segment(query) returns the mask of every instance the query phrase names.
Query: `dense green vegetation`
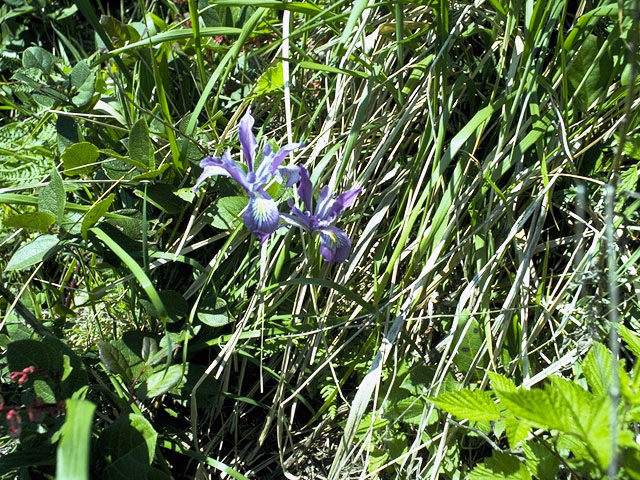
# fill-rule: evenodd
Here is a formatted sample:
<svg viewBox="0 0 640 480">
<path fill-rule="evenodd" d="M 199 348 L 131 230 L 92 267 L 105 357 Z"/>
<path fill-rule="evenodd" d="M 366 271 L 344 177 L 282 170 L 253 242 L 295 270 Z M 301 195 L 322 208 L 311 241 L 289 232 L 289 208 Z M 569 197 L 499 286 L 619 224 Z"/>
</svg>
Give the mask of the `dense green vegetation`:
<svg viewBox="0 0 640 480">
<path fill-rule="evenodd" d="M 638 184 L 640 152 L 638 0 L 522 0 L 386 2 L 221 0 L 141 0 L 136 2 L 4 0 L 0 5 L 0 478 L 116 479 L 223 478 L 247 479 L 521 479 L 640 478 L 640 352 Z M 282 166 L 305 166 L 311 178 L 289 189 L 285 170 L 259 177 L 281 146 L 304 142 L 281 153 Z M 249 111 L 258 147 L 254 166 L 250 160 Z M 324 201 L 326 184 L 337 201 L 334 211 Z"/>
</svg>

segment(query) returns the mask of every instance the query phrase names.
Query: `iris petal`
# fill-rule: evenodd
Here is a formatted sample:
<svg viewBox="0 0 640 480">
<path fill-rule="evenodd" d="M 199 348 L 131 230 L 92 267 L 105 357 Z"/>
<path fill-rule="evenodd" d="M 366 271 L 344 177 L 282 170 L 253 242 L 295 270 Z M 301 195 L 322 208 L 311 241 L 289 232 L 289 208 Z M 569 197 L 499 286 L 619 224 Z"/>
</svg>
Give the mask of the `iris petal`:
<svg viewBox="0 0 640 480">
<path fill-rule="evenodd" d="M 351 248 L 351 243 L 349 238 L 343 231 L 336 227 L 332 226 L 322 227 L 320 231 L 320 253 L 325 260 L 330 263 L 341 262 L 348 258 Z"/>
<path fill-rule="evenodd" d="M 251 115 L 250 108 L 239 122 L 239 140 L 242 147 L 243 153 L 250 171 L 254 171 L 254 161 L 257 142 L 255 137 L 252 131 L 254 123 L 254 119 Z"/>
<path fill-rule="evenodd" d="M 204 169 L 197 181 L 192 191 L 196 191 L 200 184 L 206 179 L 212 176 L 221 175 L 231 177 L 243 187 L 247 192 L 251 190 L 246 175 L 240 166 L 232 159 L 227 151 L 221 158 L 217 157 L 207 157 L 200 162 L 200 166 Z"/>
<path fill-rule="evenodd" d="M 303 143 L 295 143 L 293 144 L 289 144 L 281 148 L 276 152 L 274 153 L 270 145 L 267 145 L 264 150 L 263 159 L 256 171 L 257 182 L 259 182 L 263 185 L 269 181 L 288 154 L 304 145 Z"/>
<path fill-rule="evenodd" d="M 312 205 L 313 187 L 310 178 L 308 170 L 303 166 L 299 166 L 299 172 L 300 182 L 298 188 L 298 193 L 304 204 L 306 211 L 313 212 Z"/>
<path fill-rule="evenodd" d="M 280 182 L 278 183 L 284 184 L 285 188 L 289 188 L 300 181 L 300 177 L 299 166 L 295 165 L 288 165 L 286 166 L 280 166 L 275 173 L 275 178 Z"/>
<path fill-rule="evenodd" d="M 271 198 L 254 195 L 250 197 L 247 208 L 242 216 L 244 224 L 263 244 L 266 238 L 278 228 L 279 214 L 276 204 Z"/>
<path fill-rule="evenodd" d="M 330 222 L 336 218 L 347 208 L 351 206 L 354 202 L 356 197 L 362 190 L 362 188 L 356 188 L 343 193 L 338 196 L 331 204 L 331 205 L 322 219 L 323 220 Z"/>
</svg>

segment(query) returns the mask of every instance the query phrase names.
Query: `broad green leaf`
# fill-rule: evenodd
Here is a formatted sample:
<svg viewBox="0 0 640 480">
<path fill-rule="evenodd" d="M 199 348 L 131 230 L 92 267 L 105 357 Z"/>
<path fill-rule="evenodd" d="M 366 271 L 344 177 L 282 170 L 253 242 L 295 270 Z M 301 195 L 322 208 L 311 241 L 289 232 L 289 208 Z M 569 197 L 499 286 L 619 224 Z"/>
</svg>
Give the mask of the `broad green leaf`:
<svg viewBox="0 0 640 480">
<path fill-rule="evenodd" d="M 70 146 L 79 142 L 80 140 L 80 133 L 78 125 L 72 117 L 66 115 L 58 114 L 56 122 L 57 141 L 58 149 L 61 154 Z"/>
<path fill-rule="evenodd" d="M 28 47 L 23 54 L 23 66 L 26 68 L 37 68 L 45 74 L 50 75 L 52 67 L 56 61 L 56 57 L 42 48 L 38 47 Z"/>
<path fill-rule="evenodd" d="M 582 369 L 588 384 L 592 391 L 597 396 L 606 395 L 611 381 L 613 365 L 611 354 L 605 346 L 596 342 L 591 348 L 582 363 Z"/>
<path fill-rule="evenodd" d="M 89 480 L 89 466 L 91 439 L 92 421 L 96 406 L 91 401 L 76 399 L 66 399 L 66 418 L 61 430 L 61 437 L 57 449 L 56 480 Z"/>
<path fill-rule="evenodd" d="M 77 88 L 81 87 L 91 74 L 91 70 L 88 64 L 85 60 L 81 60 L 75 65 L 70 74 L 69 77 L 71 84 L 73 87 Z"/>
<path fill-rule="evenodd" d="M 213 227 L 223 230 L 231 230 L 236 228 L 241 223 L 240 214 L 246 207 L 248 203 L 248 198 L 243 196 L 231 196 L 221 198 L 217 200 L 210 206 L 206 210 L 205 215 Z"/>
<path fill-rule="evenodd" d="M 179 384 L 183 378 L 183 369 L 182 365 L 171 365 L 168 369 L 157 372 L 153 374 L 139 387 L 138 391 L 141 397 L 152 398 L 163 394 L 167 392 L 175 386 Z"/>
<path fill-rule="evenodd" d="M 471 421 L 489 421 L 497 419 L 500 415 L 500 411 L 489 393 L 484 391 L 478 390 L 463 389 L 463 390 L 448 392 L 430 400 L 431 402 L 459 419 L 467 419 Z"/>
<path fill-rule="evenodd" d="M 113 193 L 105 198 L 95 203 L 84 216 L 81 227 L 82 237 L 86 240 L 88 237 L 88 230 L 96 224 L 100 218 L 102 218 L 111 205 L 115 197 Z"/>
<path fill-rule="evenodd" d="M 149 130 L 145 119 L 140 119 L 132 126 L 129 138 L 129 156 L 133 161 L 148 167 L 148 170 L 155 170 L 155 160 L 153 146 L 150 139 Z"/>
<path fill-rule="evenodd" d="M 283 66 L 282 62 L 278 62 L 275 66 L 270 67 L 258 78 L 257 85 L 255 92 L 254 91 L 255 96 L 262 96 L 274 91 L 279 91 L 284 87 Z"/>
<path fill-rule="evenodd" d="M 109 342 L 103 341 L 99 341 L 97 343 L 100 359 L 110 372 L 118 375 L 128 383 L 133 382 L 133 374 L 131 368 L 127 359 L 121 351 Z"/>
<path fill-rule="evenodd" d="M 98 147 L 88 142 L 80 142 L 66 148 L 62 156 L 64 170 L 64 174 L 70 176 L 83 176 L 88 174 L 95 168 L 99 155 Z"/>
<path fill-rule="evenodd" d="M 491 458 L 486 459 L 484 462 L 475 467 L 468 477 L 471 480 L 531 480 L 531 476 L 524 463 L 520 462 L 518 458 L 509 454 L 501 452 L 494 452 Z"/>
<path fill-rule="evenodd" d="M 453 344 L 457 345 L 463 332 L 464 332 L 464 337 L 461 342 L 454 359 L 454 363 L 460 370 L 464 372 L 468 371 L 475 357 L 483 342 L 483 336 L 478 321 L 472 317 L 467 317 L 467 322 L 461 321 L 454 337 Z"/>
<path fill-rule="evenodd" d="M 12 216 L 4 221 L 4 226 L 11 228 L 23 228 L 36 230 L 45 233 L 49 231 L 49 227 L 55 223 L 56 218 L 52 213 L 46 212 L 31 212 Z"/>
<path fill-rule="evenodd" d="M 44 234 L 39 236 L 32 241 L 21 246 L 12 256 L 5 268 L 6 271 L 16 270 L 20 270 L 31 266 L 41 262 L 50 251 L 59 244 L 59 239 L 57 235 Z"/>
<path fill-rule="evenodd" d="M 221 327 L 233 321 L 233 319 L 229 313 L 226 303 L 223 298 L 217 297 L 207 297 L 199 305 L 197 316 L 202 323 L 213 327 Z"/>
<path fill-rule="evenodd" d="M 48 185 L 40 189 L 38 197 L 38 207 L 41 212 L 47 212 L 51 213 L 59 224 L 64 220 L 64 210 L 66 202 L 66 193 L 62 179 L 55 166 L 51 171 L 50 176 L 50 181 Z"/>
<path fill-rule="evenodd" d="M 138 480 L 145 478 L 154 457 L 157 434 L 150 423 L 141 415 L 130 413 L 119 418 L 103 431 L 98 441 L 97 453 L 102 456 L 107 465 L 103 472 L 104 478 L 116 480 Z"/>
<path fill-rule="evenodd" d="M 576 90 L 582 82 L 582 85 L 578 91 L 573 93 L 573 98 L 579 108 L 585 112 L 591 103 L 596 100 L 601 90 L 606 87 L 613 67 L 613 62 L 611 56 L 606 53 L 599 58 L 596 63 L 596 58 L 603 41 L 595 35 L 588 35 L 580 47 L 568 69 L 568 78 L 572 88 Z"/>
</svg>

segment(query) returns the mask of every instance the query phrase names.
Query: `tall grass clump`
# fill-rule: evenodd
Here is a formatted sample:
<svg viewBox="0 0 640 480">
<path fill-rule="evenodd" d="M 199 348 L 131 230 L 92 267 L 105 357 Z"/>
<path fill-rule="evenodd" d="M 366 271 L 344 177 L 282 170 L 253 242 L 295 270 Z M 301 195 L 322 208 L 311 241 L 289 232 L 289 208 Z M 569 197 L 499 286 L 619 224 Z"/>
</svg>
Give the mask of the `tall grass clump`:
<svg viewBox="0 0 640 480">
<path fill-rule="evenodd" d="M 1 478 L 470 479 L 640 478 L 640 362 L 638 235 L 640 132 L 637 55 L 640 33 L 638 0 L 421 2 L 198 0 L 115 2 L 6 0 L 0 7 L 0 260 Z"/>
</svg>

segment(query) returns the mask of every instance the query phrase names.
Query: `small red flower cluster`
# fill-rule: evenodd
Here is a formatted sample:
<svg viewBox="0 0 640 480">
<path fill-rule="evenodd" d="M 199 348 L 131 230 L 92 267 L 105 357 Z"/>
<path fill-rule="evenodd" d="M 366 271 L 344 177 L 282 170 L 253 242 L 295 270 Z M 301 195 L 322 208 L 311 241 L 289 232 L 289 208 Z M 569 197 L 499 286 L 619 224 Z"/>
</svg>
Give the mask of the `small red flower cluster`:
<svg viewBox="0 0 640 480">
<path fill-rule="evenodd" d="M 28 380 L 28 376 L 36 371 L 36 367 L 30 366 L 25 368 L 21 371 L 11 372 L 10 375 L 10 381 L 17 381 L 17 383 L 22 384 L 26 383 Z"/>
</svg>

